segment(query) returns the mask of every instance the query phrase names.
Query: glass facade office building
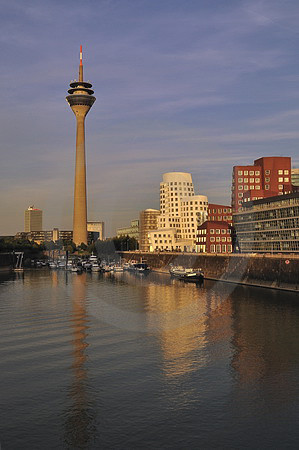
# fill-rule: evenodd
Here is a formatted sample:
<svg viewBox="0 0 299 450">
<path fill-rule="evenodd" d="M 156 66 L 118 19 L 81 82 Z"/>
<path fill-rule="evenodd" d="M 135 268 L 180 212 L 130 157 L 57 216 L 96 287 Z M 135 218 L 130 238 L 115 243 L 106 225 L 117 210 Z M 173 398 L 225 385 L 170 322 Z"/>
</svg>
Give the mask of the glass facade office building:
<svg viewBox="0 0 299 450">
<path fill-rule="evenodd" d="M 299 253 L 299 192 L 297 192 L 243 203 L 241 212 L 233 214 L 233 220 L 237 241 L 239 248 L 242 253 Z"/>
</svg>

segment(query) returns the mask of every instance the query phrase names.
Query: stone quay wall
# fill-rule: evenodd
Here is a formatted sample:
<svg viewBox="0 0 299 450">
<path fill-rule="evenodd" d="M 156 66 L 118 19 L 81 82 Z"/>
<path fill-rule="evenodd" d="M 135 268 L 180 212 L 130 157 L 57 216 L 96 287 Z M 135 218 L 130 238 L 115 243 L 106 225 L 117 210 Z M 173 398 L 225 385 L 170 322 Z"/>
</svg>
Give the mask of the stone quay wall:
<svg viewBox="0 0 299 450">
<path fill-rule="evenodd" d="M 205 278 L 209 279 L 248 285 L 295 291 L 299 292 L 299 256 L 291 255 L 277 255 L 225 254 L 226 255 L 214 254 L 182 253 L 163 252 L 159 253 L 131 252 L 120 252 L 120 254 L 125 261 L 130 261 L 134 260 L 138 262 L 142 260 L 146 262 L 153 270 L 161 272 L 168 272 L 171 265 L 180 266 L 197 269 L 200 268 L 204 271 Z"/>
</svg>

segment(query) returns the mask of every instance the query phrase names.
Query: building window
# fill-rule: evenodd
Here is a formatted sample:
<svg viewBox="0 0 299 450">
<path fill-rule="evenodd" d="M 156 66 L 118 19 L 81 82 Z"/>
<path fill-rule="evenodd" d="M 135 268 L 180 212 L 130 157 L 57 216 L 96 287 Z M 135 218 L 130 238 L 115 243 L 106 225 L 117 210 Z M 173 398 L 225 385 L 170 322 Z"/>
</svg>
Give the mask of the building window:
<svg viewBox="0 0 299 450">
<path fill-rule="evenodd" d="M 289 178 L 284 178 L 284 182 L 288 182 L 287 183 L 289 182 Z"/>
<path fill-rule="evenodd" d="M 268 190 L 270 189 L 270 186 L 269 185 L 265 185 L 265 189 Z"/>
<path fill-rule="evenodd" d="M 210 241 L 213 242 L 215 242 L 215 237 L 210 237 Z"/>
<path fill-rule="evenodd" d="M 260 172 L 259 171 L 255 171 L 255 175 L 258 176 L 260 175 Z"/>
<path fill-rule="evenodd" d="M 270 182 L 270 178 L 268 177 L 266 177 L 265 180 L 266 183 Z"/>
<path fill-rule="evenodd" d="M 283 185 L 278 185 L 278 189 L 281 190 L 283 190 Z"/>
<path fill-rule="evenodd" d="M 221 253 L 221 245 L 216 245 L 216 251 L 217 253 Z"/>
<path fill-rule="evenodd" d="M 210 234 L 214 234 L 214 229 L 210 229 Z"/>
<path fill-rule="evenodd" d="M 265 170 L 265 174 L 268 175 L 270 175 L 270 170 Z"/>
<path fill-rule="evenodd" d="M 250 171 L 249 174 L 251 176 L 255 175 L 254 174 L 254 171 Z"/>
<path fill-rule="evenodd" d="M 278 180 L 279 183 L 282 183 L 283 182 L 283 178 L 281 177 L 279 177 Z"/>
<path fill-rule="evenodd" d="M 242 171 L 238 171 L 238 175 L 242 175 L 244 173 Z"/>
<path fill-rule="evenodd" d="M 287 175 L 289 174 L 289 170 L 284 170 L 284 174 Z"/>
<path fill-rule="evenodd" d="M 243 190 L 243 186 L 241 185 L 239 185 L 238 188 L 238 190 Z"/>
<path fill-rule="evenodd" d="M 281 175 L 283 175 L 283 170 L 278 170 L 278 174 Z"/>
<path fill-rule="evenodd" d="M 248 171 L 244 171 L 244 175 L 247 175 L 248 177 Z"/>
</svg>

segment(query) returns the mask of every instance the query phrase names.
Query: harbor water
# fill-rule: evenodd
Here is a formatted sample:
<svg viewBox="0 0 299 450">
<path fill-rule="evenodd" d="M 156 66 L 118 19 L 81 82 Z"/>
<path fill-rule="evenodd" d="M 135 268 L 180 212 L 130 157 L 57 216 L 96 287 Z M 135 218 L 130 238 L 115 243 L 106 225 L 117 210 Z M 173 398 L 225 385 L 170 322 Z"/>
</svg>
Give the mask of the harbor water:
<svg viewBox="0 0 299 450">
<path fill-rule="evenodd" d="M 39 269 L 8 275 L 0 274 L 0 390 L 0 441 L 2 449 L 252 449 L 298 449 L 299 442 L 299 294 L 207 281 L 203 287 L 170 279 L 168 274 L 96 273 L 72 273 L 61 270 Z"/>
</svg>

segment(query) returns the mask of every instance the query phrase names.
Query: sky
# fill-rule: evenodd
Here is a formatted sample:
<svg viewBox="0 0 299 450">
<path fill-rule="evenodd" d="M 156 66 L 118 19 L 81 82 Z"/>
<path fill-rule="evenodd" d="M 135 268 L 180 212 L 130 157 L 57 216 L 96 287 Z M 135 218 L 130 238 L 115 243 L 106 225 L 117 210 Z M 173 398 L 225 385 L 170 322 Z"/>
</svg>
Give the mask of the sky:
<svg viewBox="0 0 299 450">
<path fill-rule="evenodd" d="M 115 235 L 116 228 L 129 225 L 142 209 L 159 207 L 159 185 L 163 172 L 178 171 L 192 173 L 196 194 L 206 194 L 210 202 L 229 204 L 232 167 L 238 164 L 249 164 L 261 156 L 292 156 L 292 167 L 299 167 L 299 2 L 295 0 L 95 0 L 8 0 L 0 0 L 1 101 L 0 118 L 1 135 L 0 184 L 0 235 L 10 235 L 24 230 L 24 211 L 30 204 L 43 210 L 44 229 L 72 229 L 76 118 L 65 100 L 70 81 L 78 77 L 79 45 L 83 46 L 84 79 L 92 82 L 97 99 L 86 119 L 87 180 L 88 192 L 88 220 L 104 220 L 108 237 Z"/>
</svg>

